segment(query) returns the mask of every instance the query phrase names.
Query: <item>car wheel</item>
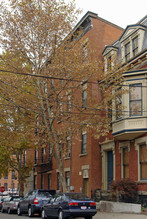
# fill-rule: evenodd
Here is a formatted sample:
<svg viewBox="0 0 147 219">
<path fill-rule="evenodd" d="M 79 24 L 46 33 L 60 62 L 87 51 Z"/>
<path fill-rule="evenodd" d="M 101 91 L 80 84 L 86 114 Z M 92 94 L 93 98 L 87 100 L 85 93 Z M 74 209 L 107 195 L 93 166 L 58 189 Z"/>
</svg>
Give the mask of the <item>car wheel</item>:
<svg viewBox="0 0 147 219">
<path fill-rule="evenodd" d="M 47 217 L 46 218 L 45 210 L 43 208 L 41 214 L 42 219 L 46 219 Z"/>
<path fill-rule="evenodd" d="M 18 206 L 17 211 L 17 215 L 20 216 L 21 216 L 22 213 L 21 212 L 20 206 Z"/>
<path fill-rule="evenodd" d="M 29 206 L 28 211 L 28 216 L 31 217 L 33 216 L 33 211 L 31 206 Z"/>
<path fill-rule="evenodd" d="M 9 214 L 11 214 L 11 209 L 9 207 L 7 210 L 8 215 Z"/>
<path fill-rule="evenodd" d="M 60 210 L 58 215 L 58 219 L 64 219 L 63 211 L 61 210 Z"/>
</svg>

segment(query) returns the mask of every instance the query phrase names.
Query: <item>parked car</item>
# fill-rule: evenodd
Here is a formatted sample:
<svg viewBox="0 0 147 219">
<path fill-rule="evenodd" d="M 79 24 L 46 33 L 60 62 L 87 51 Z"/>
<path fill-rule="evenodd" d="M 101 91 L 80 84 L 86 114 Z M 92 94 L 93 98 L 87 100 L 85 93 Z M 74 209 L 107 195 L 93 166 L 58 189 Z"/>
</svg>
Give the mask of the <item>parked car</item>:
<svg viewBox="0 0 147 219">
<path fill-rule="evenodd" d="M 0 197 L 0 212 L 2 208 L 3 198 L 4 197 Z"/>
<path fill-rule="evenodd" d="M 9 214 L 13 212 L 17 212 L 17 207 L 20 200 L 22 200 L 22 197 L 20 196 L 10 196 L 9 198 L 5 199 L 5 200 L 2 204 L 2 211 L 1 209 L 2 213 L 7 212 Z"/>
<path fill-rule="evenodd" d="M 18 203 L 17 212 L 18 216 L 23 214 L 24 213 L 28 213 L 28 216 L 31 217 L 35 214 L 37 213 L 41 215 L 41 212 L 42 206 L 48 202 L 52 196 L 53 194 L 54 196 L 56 192 L 55 190 L 39 189 L 37 190 L 33 190 L 27 193 L 22 200 Z"/>
<path fill-rule="evenodd" d="M 88 197 L 81 193 L 61 193 L 63 194 L 59 194 L 52 197 L 49 202 L 42 207 L 42 218 L 44 219 L 50 217 L 58 218 L 60 219 L 72 217 L 83 217 L 86 219 L 92 219 L 92 215 L 93 217 L 97 212 L 96 207 L 96 203 L 93 201 Z"/>
<path fill-rule="evenodd" d="M 6 199 L 10 197 L 8 196 L 0 196 L 0 212 L 2 209 L 2 203 L 6 200 L 8 200 Z"/>
</svg>

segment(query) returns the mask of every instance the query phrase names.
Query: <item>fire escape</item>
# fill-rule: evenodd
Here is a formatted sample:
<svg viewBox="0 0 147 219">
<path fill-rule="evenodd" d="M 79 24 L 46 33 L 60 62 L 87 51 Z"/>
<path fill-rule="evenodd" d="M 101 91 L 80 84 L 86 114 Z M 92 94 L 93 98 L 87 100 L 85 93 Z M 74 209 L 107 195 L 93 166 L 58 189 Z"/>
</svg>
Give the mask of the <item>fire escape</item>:
<svg viewBox="0 0 147 219">
<path fill-rule="evenodd" d="M 35 163 L 34 168 L 35 166 L 35 170 L 38 174 L 42 174 L 52 170 L 52 157 L 51 155 L 49 156 L 42 156 L 41 158 L 35 159 Z"/>
</svg>

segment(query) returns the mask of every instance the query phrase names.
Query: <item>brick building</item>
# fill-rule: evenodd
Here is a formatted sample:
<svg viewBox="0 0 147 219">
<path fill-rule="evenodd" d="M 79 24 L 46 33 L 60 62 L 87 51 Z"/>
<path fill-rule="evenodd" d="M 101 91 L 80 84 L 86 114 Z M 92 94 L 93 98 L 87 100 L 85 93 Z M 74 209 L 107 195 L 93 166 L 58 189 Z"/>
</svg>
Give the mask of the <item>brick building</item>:
<svg viewBox="0 0 147 219">
<path fill-rule="evenodd" d="M 70 154 L 64 160 L 64 169 L 66 181 L 69 190 L 77 192 L 83 192 L 89 196 L 98 188 L 101 189 L 102 177 L 101 154 L 100 148 L 98 145 L 98 141 L 93 138 L 91 133 L 83 132 L 79 134 L 79 140 L 73 138 L 71 148 Z M 110 44 L 116 40 L 123 33 L 123 29 L 101 18 L 96 14 L 88 11 L 75 27 L 74 29 L 75 33 L 77 30 L 82 28 L 81 38 L 87 41 L 87 39 L 92 48 L 97 51 L 97 56 L 102 59 L 102 52 L 105 46 Z M 61 189 L 59 179 L 59 175 L 55 160 L 50 155 L 49 148 L 47 147 L 40 150 L 36 150 L 34 155 L 35 159 L 34 172 L 32 172 L 34 179 L 32 183 L 32 187 L 37 188 L 50 188 L 54 189 L 59 190 Z M 85 96 L 83 91 L 83 98 L 88 98 Z"/>
<path fill-rule="evenodd" d="M 123 75 L 125 80 L 121 89 L 126 89 L 127 93 L 123 94 L 119 103 L 122 107 L 121 113 L 118 116 L 117 107 L 118 102 L 114 101 L 113 104 L 114 113 L 112 115 L 112 134 L 105 141 L 101 142 L 102 162 L 102 189 L 107 189 L 109 184 L 113 180 L 119 180 L 125 178 L 129 178 L 137 182 L 140 195 L 147 195 L 147 15 L 136 24 L 127 26 L 119 39 L 109 46 L 105 47 L 103 54 L 105 61 L 105 70 L 107 73 L 108 62 L 111 58 L 111 68 L 113 65 L 113 60 L 117 57 L 118 61 L 122 63 L 122 66 L 127 66 L 127 71 Z"/>
<path fill-rule="evenodd" d="M 6 175 L 4 176 L 0 176 L 0 187 L 3 186 L 1 187 L 5 187 L 5 192 L 1 194 L 4 194 L 2 195 L 13 194 L 18 194 L 19 190 L 19 186 L 18 181 L 16 176 L 15 171 L 12 171 L 10 172 Z"/>
</svg>

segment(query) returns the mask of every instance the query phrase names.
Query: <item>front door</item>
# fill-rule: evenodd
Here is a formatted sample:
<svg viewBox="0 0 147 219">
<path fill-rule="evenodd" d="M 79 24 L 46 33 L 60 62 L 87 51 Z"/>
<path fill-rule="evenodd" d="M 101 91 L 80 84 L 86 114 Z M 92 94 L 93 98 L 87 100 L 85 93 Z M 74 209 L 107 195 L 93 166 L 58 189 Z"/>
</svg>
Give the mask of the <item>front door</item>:
<svg viewBox="0 0 147 219">
<path fill-rule="evenodd" d="M 89 185 L 88 178 L 84 178 L 83 181 L 83 192 L 87 197 L 88 195 Z"/>
<path fill-rule="evenodd" d="M 107 154 L 107 188 L 108 190 L 111 183 L 113 180 L 113 152 L 112 151 L 108 151 Z"/>
</svg>

